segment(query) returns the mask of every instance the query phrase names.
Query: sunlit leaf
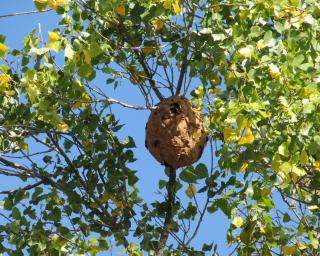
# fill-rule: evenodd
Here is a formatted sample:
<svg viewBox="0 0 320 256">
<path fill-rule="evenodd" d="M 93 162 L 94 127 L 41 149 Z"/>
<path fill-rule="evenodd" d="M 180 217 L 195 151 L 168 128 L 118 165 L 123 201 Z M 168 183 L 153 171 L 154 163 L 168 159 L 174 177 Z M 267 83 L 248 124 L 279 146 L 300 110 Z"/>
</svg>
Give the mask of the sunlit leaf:
<svg viewBox="0 0 320 256">
<path fill-rule="evenodd" d="M 295 246 L 283 246 L 282 249 L 282 253 L 286 255 L 292 255 L 297 251 L 297 247 Z"/>
<path fill-rule="evenodd" d="M 240 172 L 244 172 L 247 168 L 249 165 L 249 164 L 250 163 L 246 162 L 244 163 L 243 163 L 239 170 Z"/>
<path fill-rule="evenodd" d="M 237 216 L 233 218 L 232 223 L 232 224 L 238 228 L 239 228 L 244 224 L 244 220 L 241 218 L 243 217 Z"/>
<path fill-rule="evenodd" d="M 7 46 L 0 42 L 0 58 L 3 58 L 8 51 L 9 49 Z"/>
<path fill-rule="evenodd" d="M 28 150 L 28 144 L 24 142 L 20 142 L 22 143 L 18 143 L 20 144 L 18 145 L 21 150 Z"/>
<path fill-rule="evenodd" d="M 34 3 L 38 11 L 42 11 L 46 9 L 48 2 L 48 0 L 34 0 Z"/>
<path fill-rule="evenodd" d="M 241 48 L 240 48 L 238 52 L 244 57 L 247 58 L 251 57 L 253 53 L 254 49 L 255 48 L 251 45 L 248 45 L 248 46 Z"/>
<path fill-rule="evenodd" d="M 68 124 L 67 124 L 63 122 L 61 124 L 60 122 L 57 126 L 57 129 L 62 132 L 66 132 L 69 128 Z"/>
<path fill-rule="evenodd" d="M 50 31 L 48 31 L 49 39 L 49 43 L 51 43 L 56 42 L 60 40 L 60 37 L 58 33 Z"/>
<path fill-rule="evenodd" d="M 181 0 L 175 0 L 173 4 L 173 10 L 175 14 L 179 14 L 181 12 L 180 3 Z"/>
<path fill-rule="evenodd" d="M 254 137 L 252 132 L 250 128 L 248 128 L 245 133 L 245 135 L 240 138 L 238 142 L 239 145 L 246 144 L 252 144 L 254 141 Z"/>
<path fill-rule="evenodd" d="M 173 0 L 164 0 L 162 1 L 163 3 L 163 7 L 166 9 L 171 9 L 171 7 Z"/>
<path fill-rule="evenodd" d="M 156 19 L 155 19 L 151 22 L 155 30 L 161 30 L 164 26 L 164 21 L 162 19 L 158 18 Z"/>
<path fill-rule="evenodd" d="M 193 198 L 194 197 L 196 192 L 196 188 L 193 184 L 189 184 L 189 185 L 186 191 L 185 190 L 186 195 L 190 198 Z"/>
<path fill-rule="evenodd" d="M 121 4 L 117 6 L 116 9 L 116 13 L 121 16 L 125 16 L 126 14 L 126 9 L 124 5 L 122 4 Z"/>
<path fill-rule="evenodd" d="M 278 78 L 281 74 L 280 70 L 277 66 L 273 64 L 269 64 L 269 74 L 270 74 L 272 78 Z"/>
<path fill-rule="evenodd" d="M 239 131 L 235 130 L 231 128 L 226 127 L 226 128 L 223 129 L 223 134 L 225 142 L 230 143 L 234 142 L 238 140 L 240 134 Z"/>
</svg>

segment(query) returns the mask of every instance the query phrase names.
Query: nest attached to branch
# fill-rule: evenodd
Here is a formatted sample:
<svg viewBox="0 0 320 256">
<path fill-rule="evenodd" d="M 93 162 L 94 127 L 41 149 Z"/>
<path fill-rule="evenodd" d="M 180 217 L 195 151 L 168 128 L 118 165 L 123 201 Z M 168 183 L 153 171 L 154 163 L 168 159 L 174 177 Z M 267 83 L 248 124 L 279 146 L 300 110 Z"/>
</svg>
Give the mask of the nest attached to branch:
<svg viewBox="0 0 320 256">
<path fill-rule="evenodd" d="M 205 129 L 204 122 L 201 116 L 200 111 L 196 110 L 188 100 L 182 96 L 173 96 L 163 100 L 157 104 L 157 108 L 152 111 L 146 126 L 146 146 L 152 155 L 163 165 L 174 168 L 178 168 L 192 164 L 198 160 L 201 156 L 208 139 Z"/>
</svg>

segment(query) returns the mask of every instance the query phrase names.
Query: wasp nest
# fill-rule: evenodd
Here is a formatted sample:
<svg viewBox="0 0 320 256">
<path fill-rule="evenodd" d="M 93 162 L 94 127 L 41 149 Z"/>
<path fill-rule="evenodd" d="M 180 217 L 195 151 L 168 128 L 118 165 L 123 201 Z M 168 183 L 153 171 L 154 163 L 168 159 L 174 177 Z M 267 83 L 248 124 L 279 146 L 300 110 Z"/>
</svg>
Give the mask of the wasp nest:
<svg viewBox="0 0 320 256">
<path fill-rule="evenodd" d="M 189 165 L 197 161 L 201 156 L 204 148 L 208 139 L 203 120 L 199 111 L 195 109 L 187 99 L 181 96 L 173 96 L 163 100 L 157 104 L 157 108 L 152 111 L 146 126 L 146 146 L 153 156 L 162 164 L 175 168 Z"/>
</svg>

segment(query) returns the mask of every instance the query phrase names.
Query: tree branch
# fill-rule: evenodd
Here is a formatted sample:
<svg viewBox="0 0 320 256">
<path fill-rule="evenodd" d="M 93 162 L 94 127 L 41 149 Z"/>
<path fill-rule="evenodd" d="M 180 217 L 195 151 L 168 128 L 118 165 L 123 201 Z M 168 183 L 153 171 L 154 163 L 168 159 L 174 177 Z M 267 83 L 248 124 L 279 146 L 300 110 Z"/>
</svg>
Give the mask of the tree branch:
<svg viewBox="0 0 320 256">
<path fill-rule="evenodd" d="M 157 108 L 153 106 L 149 107 L 139 106 L 135 106 L 119 101 L 115 99 L 109 98 L 103 100 L 99 100 L 99 102 L 105 102 L 111 104 L 118 104 L 124 107 L 137 110 L 152 110 Z"/>
<path fill-rule="evenodd" d="M 23 175 L 29 176 L 33 176 L 31 175 L 33 174 L 31 170 L 18 164 L 5 159 L 6 158 L 0 157 L 0 162 L 4 164 L 6 166 L 10 167 L 14 169 L 19 170 L 23 172 Z"/>
<path fill-rule="evenodd" d="M 19 190 L 24 190 L 24 191 L 33 189 L 34 188 L 44 183 L 44 180 L 43 180 L 36 182 L 36 183 L 25 186 L 25 187 L 13 190 L 0 191 L 0 194 L 11 194 Z"/>
<path fill-rule="evenodd" d="M 179 95 L 180 94 L 184 79 L 187 72 L 188 66 L 188 56 L 189 52 L 190 38 L 189 31 L 192 26 L 194 18 L 195 10 L 194 6 L 192 9 L 191 18 L 190 22 L 189 23 L 186 27 L 186 33 L 187 35 L 185 39 L 185 43 L 183 48 L 182 57 L 182 64 L 181 66 L 179 78 L 175 95 Z"/>
<path fill-rule="evenodd" d="M 114 20 L 107 19 L 104 15 L 102 15 L 97 12 L 92 8 L 84 1 L 83 0 L 79 0 L 78 2 L 83 8 L 91 11 L 91 12 L 95 14 L 103 20 L 108 22 L 114 25 L 115 29 L 116 28 L 123 40 L 127 42 L 131 47 L 132 52 L 133 52 L 146 75 L 151 88 L 156 95 L 157 97 L 160 101 L 164 98 L 160 91 L 159 90 L 156 85 L 156 83 L 152 76 L 151 72 L 145 61 L 145 57 L 143 53 L 136 46 L 135 48 L 133 44 L 129 34 L 125 29 L 125 27 L 121 20 L 118 22 L 114 22 Z M 91 17 L 95 18 L 95 15 Z"/>
<path fill-rule="evenodd" d="M 167 191 L 168 193 L 166 203 L 167 203 L 167 207 L 165 219 L 162 231 L 161 233 L 158 247 L 155 254 L 160 256 L 163 255 L 163 250 L 165 246 L 168 239 L 169 234 L 172 228 L 173 216 L 173 207 L 175 200 L 175 196 L 176 192 L 175 188 L 176 180 L 176 169 L 170 167 L 169 170 L 169 180 L 167 186 Z"/>
<path fill-rule="evenodd" d="M 12 17 L 14 16 L 27 15 L 32 14 L 43 13 L 48 12 L 53 10 L 51 9 L 47 9 L 49 10 L 39 11 L 34 11 L 20 12 L 8 14 L 0 15 L 0 18 Z"/>
</svg>

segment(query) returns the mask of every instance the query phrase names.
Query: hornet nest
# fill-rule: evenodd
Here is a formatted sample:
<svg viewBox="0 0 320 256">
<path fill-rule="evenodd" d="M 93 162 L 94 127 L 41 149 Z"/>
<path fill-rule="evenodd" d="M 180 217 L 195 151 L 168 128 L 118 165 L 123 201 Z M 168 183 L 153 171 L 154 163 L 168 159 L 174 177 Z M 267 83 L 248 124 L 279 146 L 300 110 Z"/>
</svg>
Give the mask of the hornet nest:
<svg viewBox="0 0 320 256">
<path fill-rule="evenodd" d="M 200 111 L 196 110 L 188 100 L 182 96 L 172 96 L 159 102 L 156 109 L 153 109 L 146 125 L 146 146 L 152 155 L 162 164 L 173 168 L 177 168 L 192 164 L 198 160 L 201 156 L 204 148 L 208 139 L 205 129 L 204 121 L 201 116 Z"/>
</svg>

